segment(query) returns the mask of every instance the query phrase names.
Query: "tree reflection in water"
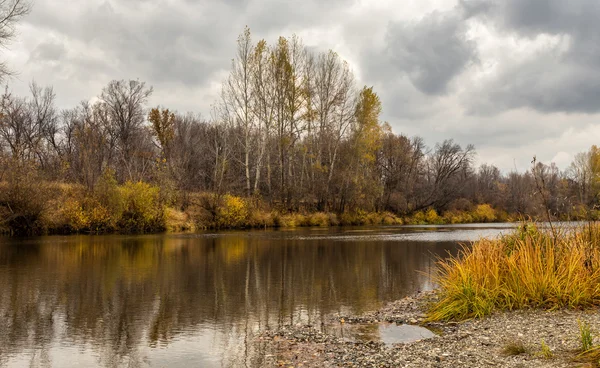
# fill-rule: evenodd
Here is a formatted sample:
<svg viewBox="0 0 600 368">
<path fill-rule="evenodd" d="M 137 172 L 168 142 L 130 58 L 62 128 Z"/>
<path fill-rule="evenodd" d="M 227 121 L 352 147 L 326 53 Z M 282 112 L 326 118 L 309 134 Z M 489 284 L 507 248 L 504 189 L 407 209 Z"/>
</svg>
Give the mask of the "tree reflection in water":
<svg viewBox="0 0 600 368">
<path fill-rule="evenodd" d="M 435 257 L 457 248 L 456 243 L 337 239 L 333 230 L 328 230 L 325 236 L 312 236 L 310 231 L 278 232 L 243 232 L 212 235 L 98 236 L 50 237 L 30 239 L 0 239 L 0 366 L 77 366 L 87 364 L 111 367 L 115 366 L 260 366 L 263 356 L 260 345 L 254 344 L 253 334 L 260 329 L 274 329 L 283 325 L 304 322 L 319 324 L 331 313 L 342 312 L 359 313 L 429 286 Z"/>
</svg>

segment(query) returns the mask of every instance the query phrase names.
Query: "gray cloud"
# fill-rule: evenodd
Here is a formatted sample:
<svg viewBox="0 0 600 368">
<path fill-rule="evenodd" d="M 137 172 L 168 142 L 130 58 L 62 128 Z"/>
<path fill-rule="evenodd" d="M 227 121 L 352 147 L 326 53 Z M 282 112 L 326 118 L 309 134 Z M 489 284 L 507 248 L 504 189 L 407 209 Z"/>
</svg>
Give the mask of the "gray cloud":
<svg viewBox="0 0 600 368">
<path fill-rule="evenodd" d="M 48 61 L 58 61 L 62 59 L 66 56 L 67 51 L 64 44 L 50 40 L 41 43 L 32 51 L 30 57 L 30 61 L 34 62 L 39 61 L 43 62 Z"/>
<path fill-rule="evenodd" d="M 396 132 L 423 136 L 429 145 L 446 138 L 454 138 L 462 144 L 473 143 L 488 157 L 505 157 L 504 166 L 511 167 L 513 158 L 552 157 L 560 150 L 570 154 L 587 149 L 588 141 L 562 138 L 559 149 L 555 143 L 569 129 L 597 132 L 600 88 L 600 5 L 597 0 L 436 0 L 404 3 L 345 0 L 306 0 L 300 3 L 283 0 L 90 0 L 74 2 L 67 0 L 37 0 L 30 15 L 22 23 L 17 41 L 6 59 L 20 74 L 10 83 L 17 93 L 27 93 L 27 83 L 33 79 L 42 84 L 54 85 L 60 107 L 68 107 L 97 95 L 110 79 L 138 78 L 155 87 L 151 102 L 182 111 L 191 110 L 208 115 L 211 104 L 216 100 L 220 84 L 235 54 L 235 39 L 247 24 L 256 40 L 263 38 L 272 43 L 277 37 L 297 33 L 304 37 L 304 43 L 315 49 L 333 48 L 352 64 L 360 85 L 373 85 L 383 101 L 383 119 L 391 123 Z"/>
<path fill-rule="evenodd" d="M 478 14 L 494 21 L 497 28 L 502 32 L 534 40 L 541 35 L 559 37 L 559 43 L 549 45 L 538 53 L 524 59 L 498 66 L 496 77 L 490 80 L 474 93 L 478 98 L 472 99 L 468 105 L 469 111 L 477 113 L 494 113 L 514 108 L 527 107 L 543 112 L 574 112 L 595 113 L 600 111 L 598 100 L 600 93 L 600 15 L 600 3 L 595 0 L 576 0 L 572 1 L 552 0 L 509 0 L 498 6 L 482 6 Z M 473 5 L 467 2 L 465 6 Z"/>
<path fill-rule="evenodd" d="M 449 83 L 471 63 L 477 61 L 477 52 L 475 43 L 467 39 L 466 34 L 467 29 L 465 20 L 458 12 L 453 12 L 444 13 L 435 12 L 414 23 L 396 23 L 389 26 L 387 37 L 387 52 L 391 62 L 396 71 L 407 75 L 415 86 L 422 92 L 429 95 L 434 95 L 447 93 Z"/>
</svg>

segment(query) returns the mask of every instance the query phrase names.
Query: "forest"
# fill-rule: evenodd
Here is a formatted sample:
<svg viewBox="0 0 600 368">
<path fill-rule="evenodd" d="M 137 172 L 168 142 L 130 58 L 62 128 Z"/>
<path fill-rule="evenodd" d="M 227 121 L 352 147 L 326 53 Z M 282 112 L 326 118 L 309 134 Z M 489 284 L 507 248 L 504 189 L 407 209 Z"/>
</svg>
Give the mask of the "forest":
<svg viewBox="0 0 600 368">
<path fill-rule="evenodd" d="M 170 110 L 167 106 L 148 106 L 154 88 L 140 80 L 112 80 L 95 96 L 82 96 L 85 100 L 71 109 L 57 109 L 53 87 L 31 83 L 29 96 L 16 96 L 7 86 L 0 103 L 0 233 L 19 234 L 41 233 L 178 231 L 211 228 L 477 222 L 508 221 L 522 218 L 575 220 L 596 218 L 600 189 L 600 152 L 596 146 L 579 154 L 566 170 L 533 159 L 531 169 L 525 172 L 502 172 L 491 164 L 476 165 L 475 146 L 462 146 L 449 138 L 429 148 L 421 137 L 409 137 L 392 130 L 391 124 L 380 119 L 383 106 L 373 87 L 359 85 L 348 64 L 334 51 L 317 51 L 304 45 L 297 36 L 281 37 L 273 44 L 253 40 L 248 28 L 239 36 L 228 76 L 223 82 L 220 95 L 207 116 Z"/>
</svg>

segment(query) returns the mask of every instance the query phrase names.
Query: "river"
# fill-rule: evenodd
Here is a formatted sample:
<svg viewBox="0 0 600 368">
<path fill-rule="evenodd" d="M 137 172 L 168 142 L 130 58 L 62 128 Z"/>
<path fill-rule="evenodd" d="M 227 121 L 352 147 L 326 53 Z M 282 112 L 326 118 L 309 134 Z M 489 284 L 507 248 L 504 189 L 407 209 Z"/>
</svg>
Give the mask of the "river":
<svg viewBox="0 0 600 368">
<path fill-rule="evenodd" d="M 436 259 L 457 252 L 461 243 L 510 231 L 512 224 L 312 229 L 131 236 L 58 236 L 27 238 L 0 238 L 0 367 L 261 367 L 262 353 L 255 334 L 258 330 L 274 329 L 287 324 L 308 323 L 319 324 L 335 313 L 355 314 L 378 308 L 388 302 L 419 291 L 432 289 Z"/>
</svg>

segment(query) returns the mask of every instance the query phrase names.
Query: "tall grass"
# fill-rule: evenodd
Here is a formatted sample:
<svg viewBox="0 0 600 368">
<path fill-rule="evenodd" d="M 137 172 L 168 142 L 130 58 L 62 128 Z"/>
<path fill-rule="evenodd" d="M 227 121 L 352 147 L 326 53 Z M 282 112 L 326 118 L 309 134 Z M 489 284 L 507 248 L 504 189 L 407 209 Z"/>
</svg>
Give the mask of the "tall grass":
<svg viewBox="0 0 600 368">
<path fill-rule="evenodd" d="M 429 320 L 461 320 L 482 317 L 496 310 L 511 310 L 529 307 L 551 309 L 566 307 L 572 308 L 585 307 L 600 304 L 600 227 L 596 224 L 589 224 L 573 229 L 560 229 L 554 234 L 531 225 L 519 229 L 512 234 L 496 240 L 481 239 L 470 246 L 464 246 L 458 256 L 440 262 L 440 272 L 438 278 L 440 299 L 429 308 Z"/>
</svg>

